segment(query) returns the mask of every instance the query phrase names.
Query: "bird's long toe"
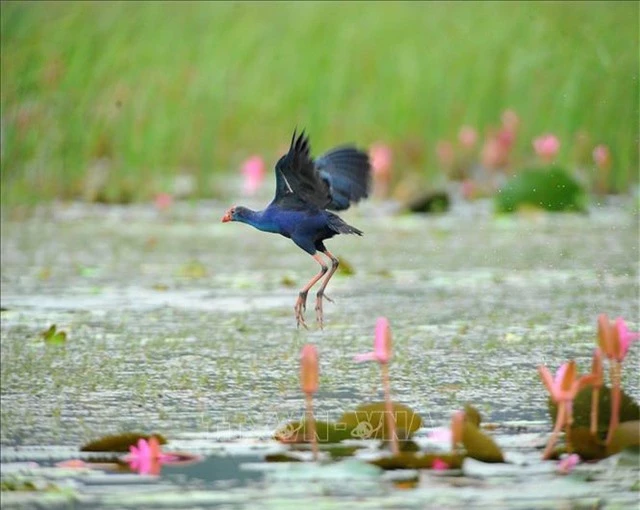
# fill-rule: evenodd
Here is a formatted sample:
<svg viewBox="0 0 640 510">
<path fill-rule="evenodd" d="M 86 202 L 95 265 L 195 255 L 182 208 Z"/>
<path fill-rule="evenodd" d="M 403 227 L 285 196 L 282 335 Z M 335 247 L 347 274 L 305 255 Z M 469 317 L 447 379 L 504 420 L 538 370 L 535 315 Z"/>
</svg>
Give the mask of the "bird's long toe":
<svg viewBox="0 0 640 510">
<path fill-rule="evenodd" d="M 324 322 L 323 321 L 323 298 L 329 300 L 327 301 L 334 302 L 327 295 L 322 292 L 317 292 L 316 306 L 315 308 L 317 321 L 321 329 L 323 329 Z"/>
<path fill-rule="evenodd" d="M 301 324 L 305 329 L 309 329 L 304 319 L 304 312 L 306 309 L 306 302 L 307 294 L 301 292 L 299 295 L 294 308 L 297 325 L 298 328 Z"/>
<path fill-rule="evenodd" d="M 317 298 L 316 305 L 315 309 L 316 313 L 317 322 L 321 330 L 322 328 L 323 330 L 323 312 L 322 297 L 320 294 Z"/>
</svg>

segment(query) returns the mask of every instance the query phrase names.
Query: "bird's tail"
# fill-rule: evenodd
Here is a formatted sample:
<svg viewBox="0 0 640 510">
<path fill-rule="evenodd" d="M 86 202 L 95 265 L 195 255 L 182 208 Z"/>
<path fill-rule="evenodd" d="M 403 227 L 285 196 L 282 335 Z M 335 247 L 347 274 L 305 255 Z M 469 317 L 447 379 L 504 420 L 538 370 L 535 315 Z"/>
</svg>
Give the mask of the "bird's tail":
<svg viewBox="0 0 640 510">
<path fill-rule="evenodd" d="M 353 234 L 361 236 L 363 235 L 363 232 L 356 228 L 348 224 L 338 216 L 332 213 L 328 213 L 328 225 L 331 229 L 340 234 Z"/>
</svg>

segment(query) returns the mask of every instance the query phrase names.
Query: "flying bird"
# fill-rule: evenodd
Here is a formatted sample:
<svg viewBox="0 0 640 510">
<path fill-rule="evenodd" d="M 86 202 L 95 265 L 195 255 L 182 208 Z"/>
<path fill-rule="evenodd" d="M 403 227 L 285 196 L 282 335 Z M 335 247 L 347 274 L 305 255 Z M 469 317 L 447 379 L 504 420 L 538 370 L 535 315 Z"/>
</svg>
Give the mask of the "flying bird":
<svg viewBox="0 0 640 510">
<path fill-rule="evenodd" d="M 248 224 L 262 231 L 279 234 L 292 240 L 296 245 L 314 258 L 322 268 L 300 291 L 294 308 L 297 325 L 307 327 L 304 317 L 308 292 L 319 281 L 324 277 L 316 296 L 316 317 L 319 327 L 323 328 L 323 298 L 332 301 L 325 293 L 327 285 L 339 266 L 339 260 L 324 246 L 324 241 L 340 234 L 355 234 L 361 236 L 363 232 L 347 223 L 331 211 L 343 211 L 363 199 L 368 197 L 371 185 L 371 168 L 368 154 L 352 146 L 345 145 L 334 148 L 314 160 L 311 156 L 309 139 L 303 130 L 297 138 L 295 129 L 289 150 L 275 165 L 276 187 L 274 200 L 262 211 L 254 211 L 242 206 L 233 206 L 223 215 L 222 222 L 236 221 Z M 330 269 L 319 253 L 324 254 L 331 262 Z"/>
</svg>

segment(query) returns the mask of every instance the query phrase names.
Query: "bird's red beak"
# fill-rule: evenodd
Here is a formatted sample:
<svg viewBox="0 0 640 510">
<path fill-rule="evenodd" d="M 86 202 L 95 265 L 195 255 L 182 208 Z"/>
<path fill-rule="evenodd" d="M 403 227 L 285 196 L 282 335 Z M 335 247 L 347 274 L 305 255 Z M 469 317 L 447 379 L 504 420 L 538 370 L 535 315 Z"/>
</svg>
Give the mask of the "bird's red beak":
<svg viewBox="0 0 640 510">
<path fill-rule="evenodd" d="M 222 222 L 230 222 L 232 218 L 231 219 L 231 214 L 228 210 L 222 218 Z"/>
</svg>

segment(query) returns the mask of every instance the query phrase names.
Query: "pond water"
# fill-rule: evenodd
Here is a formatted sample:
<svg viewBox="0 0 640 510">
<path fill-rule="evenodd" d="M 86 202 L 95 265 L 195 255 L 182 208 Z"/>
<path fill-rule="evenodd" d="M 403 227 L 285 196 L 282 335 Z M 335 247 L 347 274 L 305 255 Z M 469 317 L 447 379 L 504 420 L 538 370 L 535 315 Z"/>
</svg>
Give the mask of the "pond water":
<svg viewBox="0 0 640 510">
<path fill-rule="evenodd" d="M 86 474 L 100 480 L 101 495 L 80 481 L 72 492 L 81 504 L 170 506 L 257 505 L 262 498 L 275 508 L 293 507 L 307 496 L 317 505 L 339 505 L 343 498 L 356 498 L 361 506 L 382 504 L 419 508 L 427 493 L 444 507 L 494 501 L 537 508 L 545 501 L 552 505 L 569 480 L 548 475 L 547 494 L 530 501 L 517 496 L 540 481 L 522 478 L 509 490 L 511 473 L 498 473 L 496 478 L 420 473 L 418 486 L 404 491 L 364 462 L 317 467 L 269 464 L 269 471 L 256 468 L 261 456 L 220 456 L 209 452 L 227 435 L 238 444 L 275 447 L 269 436 L 281 423 L 302 417 L 304 403 L 298 386 L 298 355 L 304 342 L 316 343 L 320 357 L 320 389 L 314 401 L 317 419 L 333 419 L 362 402 L 382 399 L 378 366 L 353 364 L 353 355 L 371 350 L 376 316 L 388 316 L 394 334 L 394 356 L 390 368 L 393 397 L 421 414 L 425 429 L 445 425 L 454 411 L 471 401 L 490 422 L 505 424 L 544 440 L 549 431 L 545 393 L 535 368 L 541 363 L 554 368 L 573 357 L 582 371 L 589 370 L 598 313 L 624 317 L 634 331 L 639 325 L 637 201 L 610 202 L 592 208 L 588 214 L 532 214 L 495 217 L 488 202 L 458 203 L 445 215 L 390 216 L 369 203 L 340 216 L 366 233 L 363 237 L 339 236 L 327 242 L 328 248 L 353 268 L 353 274 L 337 273 L 326 291 L 335 303 L 325 303 L 325 329 L 316 328 L 311 298 L 307 312 L 310 331 L 296 329 L 293 307 L 298 291 L 317 271 L 317 264 L 288 240 L 239 224 L 219 223 L 228 204 L 214 202 L 184 203 L 162 213 L 147 205 L 127 206 L 54 205 L 25 220 L 5 215 L 2 220 L 1 343 L 1 427 L 2 463 L 8 469 L 17 462 L 43 462 L 36 452 L 45 447 L 56 449 L 58 458 L 73 458 L 81 444 L 106 434 L 131 431 L 163 433 L 171 446 L 190 451 L 204 443 L 205 461 L 187 468 L 166 466 L 159 480 L 141 481 L 140 475 Z M 639 495 L 610 480 L 612 468 L 598 462 L 604 482 L 593 485 L 601 496 L 579 490 L 567 500 L 589 505 L 607 493 L 624 506 Z M 634 346 L 625 364 L 623 387 L 636 401 L 640 395 L 639 350 Z M 47 345 L 39 334 L 53 324 L 68 334 L 64 345 Z M 363 495 L 334 480 L 362 477 Z M 527 442 L 525 457 L 538 459 L 540 452 Z"/>
</svg>

